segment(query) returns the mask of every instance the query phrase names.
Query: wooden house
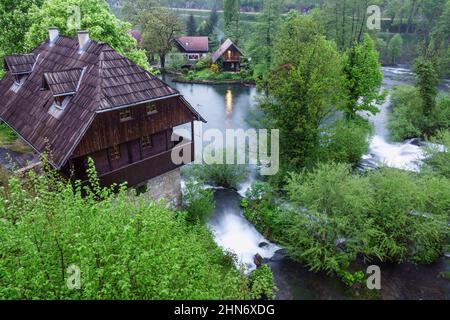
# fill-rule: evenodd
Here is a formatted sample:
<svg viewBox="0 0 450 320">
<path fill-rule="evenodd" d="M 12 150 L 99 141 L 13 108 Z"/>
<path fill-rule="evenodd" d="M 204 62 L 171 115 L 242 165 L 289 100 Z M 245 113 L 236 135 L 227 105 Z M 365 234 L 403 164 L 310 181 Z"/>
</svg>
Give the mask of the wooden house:
<svg viewBox="0 0 450 320">
<path fill-rule="evenodd" d="M 181 53 L 183 53 L 187 60 L 190 65 L 195 64 L 198 60 L 204 56 L 209 53 L 209 37 L 199 37 L 201 36 L 196 37 L 192 36 L 184 36 L 176 39 L 175 43 Z"/>
<path fill-rule="evenodd" d="M 60 36 L 58 29 L 49 29 L 49 38 L 29 54 L 4 57 L 4 66 L 7 74 L 0 82 L 0 119 L 7 124 L 39 154 L 48 149 L 51 153 L 51 164 L 64 175 L 68 176 L 73 170 L 76 179 L 86 180 L 87 158 L 93 158 L 102 185 L 127 182 L 129 186 L 136 186 L 177 169 L 182 165 L 172 162 L 171 154 L 174 149 L 193 148 L 194 140 L 171 141 L 174 127 L 190 123 L 193 129 L 194 121 L 205 121 L 178 91 L 116 52 L 106 44 L 89 40 L 88 32 L 79 32 L 77 37 Z"/>
<path fill-rule="evenodd" d="M 227 39 L 212 56 L 212 63 L 221 65 L 221 71 L 235 72 L 240 72 L 241 59 L 244 55 L 241 49 L 236 46 L 230 39 Z"/>
</svg>

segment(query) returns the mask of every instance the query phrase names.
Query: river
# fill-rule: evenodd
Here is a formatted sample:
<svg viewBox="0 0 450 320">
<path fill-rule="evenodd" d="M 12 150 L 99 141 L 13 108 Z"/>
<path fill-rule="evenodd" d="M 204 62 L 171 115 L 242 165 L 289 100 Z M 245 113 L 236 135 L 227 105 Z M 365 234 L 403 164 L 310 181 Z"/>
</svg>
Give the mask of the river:
<svg viewBox="0 0 450 320">
<path fill-rule="evenodd" d="M 277 298 L 301 300 L 316 299 L 359 299 L 355 290 L 348 288 L 337 279 L 324 274 L 310 272 L 306 267 L 285 257 L 279 247 L 264 238 L 245 218 L 239 205 L 241 198 L 254 180 L 252 176 L 241 188 L 238 193 L 229 190 L 219 189 L 215 191 L 216 209 L 208 224 L 214 235 L 216 242 L 223 250 L 232 251 L 238 256 L 239 262 L 252 271 L 255 267 L 253 258 L 258 252 L 272 268 L 278 289 Z M 238 85 L 206 85 L 173 83 L 168 76 L 162 76 L 164 80 L 181 92 L 184 96 L 202 115 L 209 122 L 203 125 L 203 130 L 218 129 L 223 132 L 227 129 L 248 129 L 249 110 L 254 104 L 258 94 L 255 88 Z M 450 264 L 443 258 L 434 264 L 427 266 L 418 266 L 407 263 L 399 265 L 386 264 L 382 266 L 382 289 L 379 295 L 380 299 L 450 299 L 450 281 L 438 276 L 443 272 L 450 272 Z M 418 171 L 424 156 L 421 147 L 413 140 L 402 143 L 390 143 L 386 125 L 389 108 L 389 98 L 380 108 L 381 112 L 370 119 L 375 129 L 374 135 L 371 141 L 369 152 L 362 161 L 362 167 L 374 167 L 381 163 L 406 170 Z M 383 68 L 384 79 L 383 89 L 391 89 L 397 85 L 414 83 L 414 74 L 406 68 Z M 443 82 L 442 89 L 448 91 L 449 82 Z M 201 138 L 197 132 L 196 139 Z"/>
</svg>

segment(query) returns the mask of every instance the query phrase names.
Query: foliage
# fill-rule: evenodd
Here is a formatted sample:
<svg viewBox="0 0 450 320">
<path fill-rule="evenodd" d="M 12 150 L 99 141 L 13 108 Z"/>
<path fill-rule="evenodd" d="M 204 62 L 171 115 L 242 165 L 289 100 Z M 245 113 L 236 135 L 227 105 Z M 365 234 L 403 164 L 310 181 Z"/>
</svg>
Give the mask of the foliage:
<svg viewBox="0 0 450 320">
<path fill-rule="evenodd" d="M 169 69 L 174 70 L 179 70 L 186 64 L 187 60 L 185 56 L 181 53 L 175 50 L 173 50 L 168 54 L 167 59 L 167 65 Z"/>
<path fill-rule="evenodd" d="M 260 107 L 264 112 L 267 120 L 266 127 L 280 130 L 280 139 L 283 143 L 280 151 L 281 161 L 288 165 L 299 167 L 308 165 L 317 155 L 317 148 L 320 132 L 319 127 L 323 120 L 335 112 L 336 108 L 342 101 L 342 84 L 346 81 L 343 77 L 340 57 L 333 43 L 326 40 L 322 34 L 322 28 L 318 21 L 312 15 L 302 16 L 295 12 L 291 12 L 286 20 L 281 25 L 274 47 L 272 68 L 266 76 L 266 83 L 263 87 L 267 90 L 268 96 L 260 102 Z"/>
<path fill-rule="evenodd" d="M 200 70 L 210 67 L 212 63 L 211 54 L 207 54 L 203 56 L 196 62 L 195 69 Z"/>
<path fill-rule="evenodd" d="M 195 19 L 193 15 L 189 15 L 186 25 L 187 35 L 190 36 L 194 36 L 196 35 L 197 27 Z"/>
<path fill-rule="evenodd" d="M 43 0 L 24 0 L 20 1 L 12 0 L 4 0 L 0 2 L 0 30 L 2 30 L 2 35 L 0 38 L 0 56 L 23 53 L 25 51 L 24 44 L 24 37 L 33 22 L 30 18 L 29 13 L 33 7 L 38 8 L 42 5 Z M 0 73 L 0 79 L 1 77 L 1 72 Z"/>
<path fill-rule="evenodd" d="M 226 152 L 231 152 L 225 149 L 222 153 L 223 157 L 219 162 L 213 159 L 205 158 L 203 164 L 195 164 L 191 169 L 191 174 L 197 181 L 201 181 L 214 186 L 237 190 L 242 182 L 244 182 L 248 176 L 248 165 L 232 164 L 225 164 L 225 158 Z"/>
<path fill-rule="evenodd" d="M 141 44 L 148 52 L 159 55 L 161 67 L 163 70 L 165 66 L 166 55 L 173 49 L 174 41 L 177 36 L 181 35 L 184 29 L 184 25 L 183 23 L 173 10 L 164 8 L 155 8 L 143 12 L 140 17 L 140 23 L 142 30 L 142 40 Z"/>
<path fill-rule="evenodd" d="M 424 121 L 420 111 L 420 106 L 421 102 L 418 90 L 411 86 L 400 86 L 394 88 L 391 99 L 392 105 L 392 112 L 389 116 L 387 125 L 389 130 L 391 139 L 395 141 L 403 141 L 409 138 L 419 137 L 421 133 L 420 129 L 421 121 Z"/>
<path fill-rule="evenodd" d="M 273 45 L 275 41 L 276 32 L 281 20 L 281 14 L 284 1 L 276 0 L 268 0 L 264 2 L 264 6 L 262 14 L 258 17 L 258 26 L 250 41 L 249 45 L 248 54 L 251 57 L 253 72 L 252 78 L 262 80 L 264 76 L 271 66 Z"/>
<path fill-rule="evenodd" d="M 422 102 L 422 114 L 426 116 L 430 115 L 436 104 L 436 98 L 438 93 L 438 89 L 439 81 L 438 74 L 432 61 L 426 58 L 420 58 L 416 60 L 414 65 L 414 69 L 417 75 L 417 80 L 416 87 L 418 88 Z"/>
<path fill-rule="evenodd" d="M 450 179 L 450 129 L 439 131 L 435 137 L 431 139 L 432 144 L 426 148 L 427 158 L 426 163 L 426 167 L 431 171 L 446 177 L 446 178 Z"/>
<path fill-rule="evenodd" d="M 385 168 L 369 173 L 365 176 L 354 175 L 346 165 L 323 164 L 317 167 L 314 171 L 291 175 L 287 188 L 289 199 L 294 204 L 309 210 L 291 214 L 292 224 L 286 228 L 284 239 L 290 256 L 305 263 L 313 270 L 339 273 L 348 270 L 349 265 L 360 253 L 368 260 L 395 262 L 403 262 L 408 260 L 419 263 L 430 263 L 436 260 L 442 253 L 445 238 L 448 233 L 447 221 L 450 203 L 450 180 L 429 175 L 419 175 L 399 170 Z"/>
<path fill-rule="evenodd" d="M 224 24 L 226 37 L 231 39 L 239 47 L 243 32 L 241 27 L 240 14 L 240 0 L 224 0 L 223 11 L 224 9 Z"/>
<path fill-rule="evenodd" d="M 393 110 L 388 119 L 388 129 L 390 130 L 391 138 L 395 141 L 402 141 L 406 139 L 419 137 L 428 138 L 436 134 L 439 130 L 443 130 L 450 127 L 450 98 L 447 94 L 439 96 L 429 112 L 424 112 L 424 102 L 418 89 L 410 86 L 402 86 L 395 88 L 392 94 L 392 106 Z"/>
<path fill-rule="evenodd" d="M 355 117 L 358 111 L 367 111 L 373 114 L 380 112 L 376 105 L 383 102 L 385 95 L 380 93 L 380 89 L 383 77 L 381 70 L 381 66 L 379 62 L 379 56 L 375 48 L 374 42 L 367 34 L 361 43 L 355 45 L 346 51 L 344 58 L 344 72 L 347 79 L 346 85 L 348 100 L 344 110 L 348 119 Z"/>
<path fill-rule="evenodd" d="M 219 68 L 217 64 L 212 64 L 210 67 L 211 72 L 215 73 L 216 75 L 219 71 Z"/>
<path fill-rule="evenodd" d="M 9 145 L 15 142 L 17 139 L 18 138 L 14 131 L 11 130 L 4 122 L 0 123 L 0 146 Z"/>
<path fill-rule="evenodd" d="M 215 207 L 214 192 L 210 189 L 205 189 L 202 184 L 191 180 L 186 183 L 186 189 L 183 195 L 183 208 L 188 212 L 187 220 L 191 222 L 198 222 L 202 223 L 206 222 L 209 217 L 213 212 Z"/>
<path fill-rule="evenodd" d="M 89 30 L 91 39 L 107 43 L 114 49 L 142 67 L 151 71 L 144 51 L 136 48 L 136 40 L 127 32 L 132 26 L 128 23 L 124 23 L 111 14 L 108 7 L 103 1 L 97 0 L 45 0 L 41 7 L 34 6 L 30 11 L 29 16 L 30 27 L 25 35 L 25 50 L 29 51 L 33 49 L 48 37 L 48 27 L 58 27 L 60 31 L 63 35 L 75 36 L 78 29 Z M 72 17 L 74 7 L 79 7 L 81 16 L 80 25 L 76 23 L 68 23 Z"/>
<path fill-rule="evenodd" d="M 271 300 L 275 299 L 276 293 L 275 295 L 276 288 L 272 272 L 269 266 L 263 265 L 251 273 L 250 278 L 250 283 L 251 299 L 256 300 Z"/>
<path fill-rule="evenodd" d="M 212 67 L 207 69 L 203 69 L 199 71 L 192 71 L 194 70 L 189 71 L 187 75 L 181 77 L 182 80 L 195 81 L 193 80 L 200 81 L 204 80 L 211 81 L 218 81 L 216 82 L 225 81 L 238 81 L 242 80 L 242 78 L 241 74 L 237 73 L 217 72 L 213 72 Z"/>
<path fill-rule="evenodd" d="M 2 189 L 0 204 L 0 298 L 5 299 L 245 299 L 250 297 L 247 279 L 225 261 L 224 255 L 215 244 L 209 231 L 202 224 L 191 225 L 177 218 L 175 213 L 141 197 L 127 195 L 124 188 L 115 196 L 108 190 L 99 188 L 98 183 L 91 179 L 93 189 L 83 189 L 78 182 L 75 186 L 58 179 L 56 174 L 48 173 L 39 176 L 31 173 L 26 180 L 10 179 L 8 189 Z M 66 284 L 72 274 L 67 268 L 72 265 L 78 266 L 81 271 L 81 290 L 69 290 Z M 95 180 L 95 172 L 91 161 L 90 177 Z"/>
<path fill-rule="evenodd" d="M 338 120 L 325 128 L 325 132 L 320 137 L 320 158 L 322 162 L 328 162 L 349 163 L 353 165 L 359 164 L 363 155 L 367 154 L 369 150 L 369 138 L 372 132 L 372 128 L 368 121 L 359 117 L 352 121 L 347 121 L 343 119 Z"/>
<path fill-rule="evenodd" d="M 401 35 L 400 34 L 396 34 L 395 36 L 390 39 L 388 46 L 388 51 L 391 61 L 392 64 L 395 64 L 398 57 L 401 55 L 403 47 L 403 39 Z"/>
</svg>

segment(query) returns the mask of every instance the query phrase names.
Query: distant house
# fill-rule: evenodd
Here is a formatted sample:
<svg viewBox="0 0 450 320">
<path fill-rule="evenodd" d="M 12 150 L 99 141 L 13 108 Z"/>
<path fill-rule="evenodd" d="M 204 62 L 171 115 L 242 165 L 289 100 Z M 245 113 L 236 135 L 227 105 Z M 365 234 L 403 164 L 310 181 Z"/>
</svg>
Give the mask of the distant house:
<svg viewBox="0 0 450 320">
<path fill-rule="evenodd" d="M 49 149 L 51 153 L 50 163 L 64 176 L 69 177 L 74 172 L 74 178 L 85 181 L 88 158 L 93 158 L 102 186 L 127 182 L 129 186 L 147 186 L 162 193 L 160 197 L 178 197 L 181 193 L 179 168 L 183 165 L 172 161 L 171 152 L 186 154 L 185 150 L 193 150 L 194 142 L 186 138 L 172 141 L 173 128 L 190 122 L 193 131 L 194 121 L 205 121 L 178 91 L 121 55 L 106 44 L 89 40 L 88 32 L 78 32 L 78 38 L 60 36 L 58 29 L 49 29 L 49 38 L 30 54 L 4 57 L 4 64 L 7 74 L 0 82 L 0 118 L 39 154 Z M 189 152 L 189 160 L 193 160 L 193 152 Z"/>
<path fill-rule="evenodd" d="M 244 55 L 241 49 L 236 46 L 230 39 L 227 39 L 212 56 L 212 63 L 217 64 L 215 63 L 221 62 L 221 67 L 222 71 L 240 72 L 241 59 Z"/>
<path fill-rule="evenodd" d="M 209 37 L 196 37 L 184 36 L 176 39 L 175 42 L 180 52 L 183 53 L 190 64 L 194 64 L 196 62 L 205 55 L 209 53 Z"/>
</svg>

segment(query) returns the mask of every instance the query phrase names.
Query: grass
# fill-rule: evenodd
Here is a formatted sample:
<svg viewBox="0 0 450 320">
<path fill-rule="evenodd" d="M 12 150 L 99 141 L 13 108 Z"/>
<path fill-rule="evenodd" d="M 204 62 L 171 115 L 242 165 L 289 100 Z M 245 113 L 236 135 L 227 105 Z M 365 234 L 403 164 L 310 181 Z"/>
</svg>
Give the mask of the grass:
<svg viewBox="0 0 450 320">
<path fill-rule="evenodd" d="M 1 123 L 0 126 L 0 147 L 4 148 L 17 153 L 28 153 L 32 152 L 32 149 L 17 136 L 5 123 Z"/>
<path fill-rule="evenodd" d="M 197 80 L 220 81 L 231 81 L 242 80 L 242 77 L 240 73 L 221 72 L 217 73 L 212 72 L 210 69 L 201 69 L 203 70 L 195 71 L 191 71 L 187 74 L 181 77 L 184 80 L 191 80 L 189 81 Z"/>
</svg>

